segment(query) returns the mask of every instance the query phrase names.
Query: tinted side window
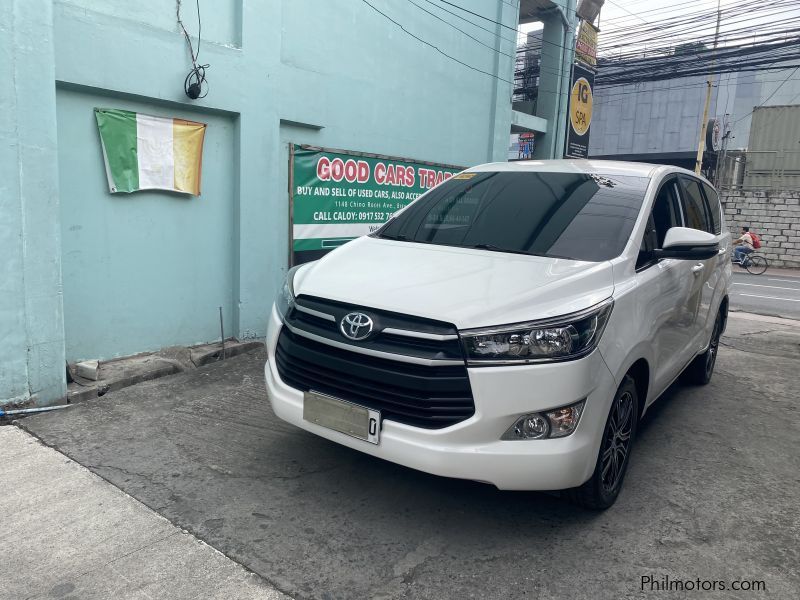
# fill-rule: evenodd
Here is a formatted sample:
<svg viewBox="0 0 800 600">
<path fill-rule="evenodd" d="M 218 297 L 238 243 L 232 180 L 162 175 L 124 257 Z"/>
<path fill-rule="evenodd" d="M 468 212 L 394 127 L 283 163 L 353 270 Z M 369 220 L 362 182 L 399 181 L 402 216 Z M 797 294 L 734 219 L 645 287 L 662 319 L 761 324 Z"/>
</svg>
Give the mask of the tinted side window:
<svg viewBox="0 0 800 600">
<path fill-rule="evenodd" d="M 657 231 L 654 222 L 654 218 L 652 213 L 647 220 L 646 228 L 637 258 L 636 269 L 643 268 L 655 262 L 653 258 L 652 251 L 658 247 L 657 238 Z"/>
<path fill-rule="evenodd" d="M 686 227 L 697 229 L 711 233 L 713 229 L 709 220 L 705 203 L 698 180 L 680 177 L 683 190 L 683 200 L 684 212 L 686 220 Z"/>
<path fill-rule="evenodd" d="M 706 183 L 702 184 L 708 205 L 710 219 L 713 233 L 717 235 L 721 233 L 721 207 L 719 195 L 715 189 Z"/>
<path fill-rule="evenodd" d="M 668 228 L 682 225 L 676 187 L 677 181 L 673 178 L 662 184 L 654 202 L 652 211 L 647 222 L 646 228 L 639 254 L 637 259 L 636 268 L 640 269 L 656 262 L 652 256 L 652 250 L 662 247 Z"/>
<path fill-rule="evenodd" d="M 657 237 L 657 248 L 662 246 L 668 230 L 673 227 L 682 225 L 678 196 L 676 189 L 676 180 L 673 179 L 663 184 L 660 190 L 653 206 L 653 216 Z"/>
</svg>

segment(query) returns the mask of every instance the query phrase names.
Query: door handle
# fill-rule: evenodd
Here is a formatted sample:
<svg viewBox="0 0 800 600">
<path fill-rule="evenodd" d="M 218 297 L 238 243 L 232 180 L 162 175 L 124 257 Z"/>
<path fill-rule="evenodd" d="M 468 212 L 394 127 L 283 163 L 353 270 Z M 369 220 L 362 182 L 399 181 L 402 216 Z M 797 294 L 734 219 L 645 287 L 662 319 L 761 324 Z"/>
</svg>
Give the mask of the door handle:
<svg viewBox="0 0 800 600">
<path fill-rule="evenodd" d="M 691 268 L 692 273 L 696 276 L 697 276 L 702 272 L 704 268 L 704 264 L 702 263 L 698 263 Z"/>
</svg>

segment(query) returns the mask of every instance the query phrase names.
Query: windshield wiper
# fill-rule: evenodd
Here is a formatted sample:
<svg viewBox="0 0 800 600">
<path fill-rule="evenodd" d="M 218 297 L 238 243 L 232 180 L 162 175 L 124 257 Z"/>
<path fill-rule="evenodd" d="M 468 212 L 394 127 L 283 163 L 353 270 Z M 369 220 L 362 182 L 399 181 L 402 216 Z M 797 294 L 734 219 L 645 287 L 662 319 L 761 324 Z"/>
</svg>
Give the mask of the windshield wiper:
<svg viewBox="0 0 800 600">
<path fill-rule="evenodd" d="M 468 246 L 463 246 L 465 247 L 475 249 L 479 249 L 492 251 L 505 252 L 506 250 L 495 245 L 482 243 L 483 244 L 479 244 Z"/>
<path fill-rule="evenodd" d="M 393 236 L 385 234 L 380 234 L 378 239 L 385 239 L 395 241 L 409 241 L 409 240 L 406 235 L 398 234 L 394 236 Z"/>
<path fill-rule="evenodd" d="M 530 256 L 559 259 L 570 260 L 581 260 L 575 258 L 547 253 L 539 253 L 517 250 L 503 248 L 490 244 L 478 244 L 470 246 L 458 246 L 467 248 L 482 249 L 492 251 L 518 254 Z"/>
<path fill-rule="evenodd" d="M 479 249 L 497 252 L 520 254 L 530 256 L 546 256 L 544 255 L 536 254 L 519 250 L 508 249 L 504 248 L 491 244 L 487 244 L 483 243 L 469 246 L 463 246 L 463 247 L 475 249 Z"/>
</svg>

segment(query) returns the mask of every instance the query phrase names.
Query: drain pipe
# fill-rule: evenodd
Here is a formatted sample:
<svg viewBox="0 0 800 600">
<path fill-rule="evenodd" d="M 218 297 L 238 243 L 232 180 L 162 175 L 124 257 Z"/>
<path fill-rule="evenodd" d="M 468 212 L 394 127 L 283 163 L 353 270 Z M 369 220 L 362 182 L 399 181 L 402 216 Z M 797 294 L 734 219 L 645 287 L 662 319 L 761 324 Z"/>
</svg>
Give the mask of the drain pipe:
<svg viewBox="0 0 800 600">
<path fill-rule="evenodd" d="M 59 405 L 46 407 L 34 408 L 20 409 L 4 410 L 0 407 L 0 417 L 11 415 L 16 415 L 29 414 L 49 411 L 67 408 L 71 406 L 69 403 L 64 405 Z"/>
</svg>

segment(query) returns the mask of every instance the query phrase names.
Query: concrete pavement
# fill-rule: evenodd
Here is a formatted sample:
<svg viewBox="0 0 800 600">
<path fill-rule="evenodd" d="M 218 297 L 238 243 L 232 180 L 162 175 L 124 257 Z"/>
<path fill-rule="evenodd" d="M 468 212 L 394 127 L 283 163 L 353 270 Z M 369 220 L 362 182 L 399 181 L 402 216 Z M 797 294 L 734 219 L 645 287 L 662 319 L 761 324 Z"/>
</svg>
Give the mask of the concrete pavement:
<svg viewBox="0 0 800 600">
<path fill-rule="evenodd" d="M 0 427 L 0 445 L 4 464 L 0 489 L 0 559 L 3 565 L 0 580 L 0 599 L 11 600 L 42 598 L 140 600 L 159 598 L 194 600 L 198 598 L 270 600 L 286 598 L 251 573 L 91 472 L 17 427 Z"/>
<path fill-rule="evenodd" d="M 65 411 L 24 419 L 24 427 L 292 596 L 325 600 L 352 598 L 541 598 L 610 599 L 642 597 L 642 578 L 763 583 L 767 591 L 730 591 L 713 594 L 652 593 L 653 597 L 793 598 L 800 587 L 800 517 L 796 508 L 800 489 L 800 415 L 796 406 L 800 381 L 800 322 L 732 314 L 712 383 L 705 387 L 672 387 L 650 412 L 641 427 L 625 489 L 616 505 L 604 513 L 586 512 L 547 494 L 502 492 L 483 484 L 434 477 L 372 458 L 288 426 L 271 415 L 263 385 L 263 354 L 252 354 L 122 390 Z"/>
</svg>

